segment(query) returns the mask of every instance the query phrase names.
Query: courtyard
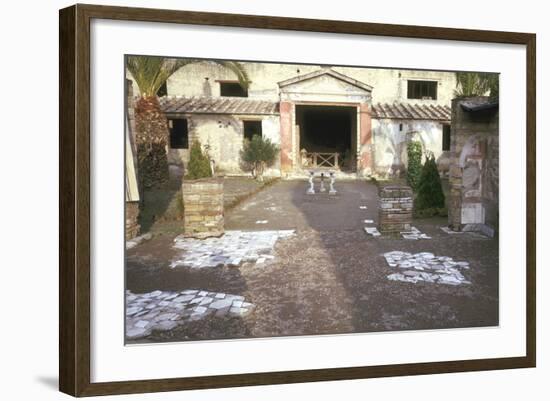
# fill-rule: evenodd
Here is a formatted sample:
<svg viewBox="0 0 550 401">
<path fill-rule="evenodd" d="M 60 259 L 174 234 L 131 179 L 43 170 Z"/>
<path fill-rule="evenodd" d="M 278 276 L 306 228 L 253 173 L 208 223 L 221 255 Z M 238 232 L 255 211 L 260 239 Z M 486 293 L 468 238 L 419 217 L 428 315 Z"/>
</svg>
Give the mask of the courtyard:
<svg viewBox="0 0 550 401">
<path fill-rule="evenodd" d="M 441 229 L 447 225 L 447 218 L 437 217 L 413 220 L 413 226 L 424 236 L 406 240 L 403 235 L 369 235 L 364 228 L 377 226 L 378 214 L 378 186 L 364 180 L 336 182 L 337 195 L 325 193 L 306 194 L 307 181 L 277 181 L 250 196 L 225 213 L 225 235 L 219 239 L 199 240 L 185 239 L 171 232 L 161 233 L 127 250 L 126 283 L 127 306 L 126 331 L 128 343 L 287 336 L 495 326 L 499 324 L 498 301 L 498 238 L 490 238 L 474 233 L 450 234 Z"/>
</svg>

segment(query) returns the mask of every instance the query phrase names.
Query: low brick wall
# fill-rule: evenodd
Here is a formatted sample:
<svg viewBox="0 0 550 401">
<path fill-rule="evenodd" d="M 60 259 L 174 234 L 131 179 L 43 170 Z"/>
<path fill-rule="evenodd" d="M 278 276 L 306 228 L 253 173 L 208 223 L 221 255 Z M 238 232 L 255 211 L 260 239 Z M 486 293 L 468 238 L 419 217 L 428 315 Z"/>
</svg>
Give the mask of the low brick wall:
<svg viewBox="0 0 550 401">
<path fill-rule="evenodd" d="M 182 186 L 182 192 L 184 207 L 184 236 L 198 238 L 204 238 L 216 236 L 221 236 L 224 232 L 223 178 L 214 178 L 189 181 L 183 181 Z"/>
<path fill-rule="evenodd" d="M 407 186 L 388 186 L 380 189 L 379 196 L 379 231 L 386 233 L 407 231 L 411 230 L 413 206 L 413 193 L 411 188 Z"/>
<path fill-rule="evenodd" d="M 131 239 L 137 237 L 139 233 L 140 229 L 140 225 L 138 224 L 139 208 L 139 202 L 126 202 L 125 215 L 125 228 L 126 240 Z"/>
</svg>

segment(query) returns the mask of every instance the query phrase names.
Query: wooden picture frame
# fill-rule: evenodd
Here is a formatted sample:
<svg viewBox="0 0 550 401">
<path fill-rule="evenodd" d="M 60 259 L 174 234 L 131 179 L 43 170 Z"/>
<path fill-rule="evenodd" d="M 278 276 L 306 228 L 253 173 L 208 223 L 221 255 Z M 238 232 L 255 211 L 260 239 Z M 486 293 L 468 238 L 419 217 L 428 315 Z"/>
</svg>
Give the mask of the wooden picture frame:
<svg viewBox="0 0 550 401">
<path fill-rule="evenodd" d="M 60 93 L 59 113 L 60 129 L 60 188 L 59 215 L 60 233 L 59 308 L 60 312 L 59 341 L 59 387 L 62 392 L 75 396 L 87 396 L 258 385 L 352 379 L 534 367 L 536 360 L 536 278 L 535 265 L 536 235 L 535 132 L 536 110 L 536 34 L 337 21 L 181 11 L 86 5 L 75 5 L 61 10 L 59 20 L 60 67 L 59 71 Z M 408 38 L 487 42 L 505 44 L 517 44 L 526 46 L 527 91 L 526 96 L 527 167 L 526 288 L 526 356 L 516 357 L 357 367 L 337 368 L 212 376 L 92 383 L 90 379 L 91 346 L 90 319 L 90 208 L 90 20 L 101 19 L 250 28 L 354 34 Z"/>
</svg>

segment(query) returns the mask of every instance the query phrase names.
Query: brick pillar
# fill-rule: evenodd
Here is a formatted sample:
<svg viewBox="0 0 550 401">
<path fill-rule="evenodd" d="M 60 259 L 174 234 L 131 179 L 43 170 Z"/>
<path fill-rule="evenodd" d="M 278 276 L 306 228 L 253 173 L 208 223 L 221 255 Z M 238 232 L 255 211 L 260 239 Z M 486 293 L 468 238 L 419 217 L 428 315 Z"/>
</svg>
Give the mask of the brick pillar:
<svg viewBox="0 0 550 401">
<path fill-rule="evenodd" d="M 373 170 L 372 145 L 372 136 L 371 115 L 368 104 L 364 103 L 359 105 L 360 119 L 360 145 L 359 149 L 360 157 L 360 163 L 359 170 L 366 174 L 372 174 Z"/>
<path fill-rule="evenodd" d="M 387 186 L 380 189 L 379 194 L 379 230 L 383 233 L 408 231 L 411 229 L 413 205 L 413 194 L 412 189 L 408 186 Z"/>
<path fill-rule="evenodd" d="M 293 106 L 292 102 L 282 101 L 280 103 L 280 123 L 281 145 L 280 155 L 281 161 L 281 172 L 288 172 L 292 170 L 292 144 Z"/>
<path fill-rule="evenodd" d="M 224 234 L 224 192 L 223 179 L 216 177 L 194 180 L 184 180 L 182 184 L 182 196 L 184 207 L 184 236 L 197 238 L 218 237 Z"/>
</svg>

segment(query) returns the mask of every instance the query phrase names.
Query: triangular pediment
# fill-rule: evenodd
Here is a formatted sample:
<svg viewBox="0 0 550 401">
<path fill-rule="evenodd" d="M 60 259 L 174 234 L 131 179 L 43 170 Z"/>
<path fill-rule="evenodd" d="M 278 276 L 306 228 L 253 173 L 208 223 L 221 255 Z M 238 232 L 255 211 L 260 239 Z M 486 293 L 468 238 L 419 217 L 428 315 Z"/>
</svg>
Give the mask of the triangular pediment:
<svg viewBox="0 0 550 401">
<path fill-rule="evenodd" d="M 328 68 L 320 70 L 283 81 L 278 83 L 280 88 L 281 92 L 286 92 L 323 93 L 348 93 L 370 95 L 372 88 L 371 86 Z"/>
</svg>

